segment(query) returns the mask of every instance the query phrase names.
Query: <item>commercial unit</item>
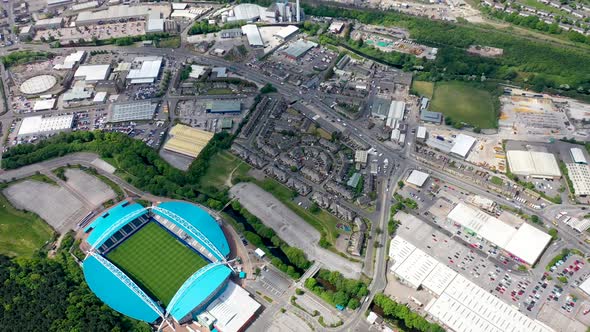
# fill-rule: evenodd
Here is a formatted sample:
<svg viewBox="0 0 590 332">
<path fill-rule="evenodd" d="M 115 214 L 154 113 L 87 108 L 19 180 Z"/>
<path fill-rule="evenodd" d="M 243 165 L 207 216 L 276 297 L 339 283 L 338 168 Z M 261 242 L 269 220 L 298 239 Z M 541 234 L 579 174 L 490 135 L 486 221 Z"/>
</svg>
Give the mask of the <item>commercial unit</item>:
<svg viewBox="0 0 590 332">
<path fill-rule="evenodd" d="M 371 116 L 383 120 L 387 119 L 388 114 L 391 107 L 391 100 L 379 97 L 374 97 L 373 102 L 370 107 L 371 109 Z"/>
<path fill-rule="evenodd" d="M 574 188 L 574 192 L 576 196 L 585 196 L 590 195 L 590 165 L 586 164 L 571 163 L 567 163 L 566 165 L 568 172 L 568 176 L 572 183 Z"/>
<path fill-rule="evenodd" d="M 158 105 L 149 101 L 138 101 L 136 102 L 129 102 L 114 104 L 111 105 L 110 110 L 109 122 L 120 122 L 142 120 L 150 120 L 153 118 L 155 111 Z"/>
<path fill-rule="evenodd" d="M 399 236 L 395 236 L 391 241 L 389 253 L 392 264 L 390 271 L 404 283 L 415 289 L 423 288 L 435 296 L 424 308 L 433 318 L 449 329 L 459 332 L 482 331 L 494 332 L 513 331 L 548 332 L 552 330 L 543 324 L 526 316 L 513 307 L 459 274 L 444 264 Z"/>
<path fill-rule="evenodd" d="M 393 100 L 390 105 L 386 121 L 386 126 L 392 128 L 396 128 L 397 124 L 398 123 L 403 120 L 404 115 L 405 111 L 405 103 L 406 102 Z"/>
<path fill-rule="evenodd" d="M 509 254 L 523 263 L 530 266 L 534 265 L 552 239 L 550 235 L 534 227 L 524 223 L 517 229 L 510 225 L 478 209 L 476 209 L 462 203 L 458 203 L 453 209 L 447 217 L 450 222 L 480 236 L 486 240 Z"/>
<path fill-rule="evenodd" d="M 275 36 L 282 40 L 286 40 L 295 34 L 299 29 L 298 27 L 293 25 L 288 25 L 290 26 L 287 26 L 278 31 L 274 36 Z"/>
<path fill-rule="evenodd" d="M 23 119 L 19 128 L 18 132 L 18 136 L 36 135 L 43 134 L 55 133 L 56 132 L 68 130 L 72 128 L 73 121 L 74 115 L 62 115 L 60 116 L 47 116 L 49 117 L 38 116 L 28 117 Z"/>
<path fill-rule="evenodd" d="M 248 24 L 241 27 L 242 31 L 247 37 L 250 46 L 255 47 L 264 47 L 264 43 L 262 39 L 261 35 L 257 26 L 253 24 Z"/>
<path fill-rule="evenodd" d="M 417 139 L 422 141 L 426 140 L 427 132 L 426 127 L 422 126 L 419 126 L 417 130 L 416 137 Z"/>
<path fill-rule="evenodd" d="M 52 99 L 42 99 L 34 102 L 33 111 L 40 111 L 49 110 L 54 108 L 56 103 L 56 99 L 54 98 L 50 98 Z"/>
<path fill-rule="evenodd" d="M 407 183 L 416 187 L 421 188 L 427 180 L 429 178 L 429 174 L 427 173 L 416 170 L 412 170 L 410 174 L 406 180 Z"/>
<path fill-rule="evenodd" d="M 158 78 L 163 59 L 162 57 L 154 56 L 150 56 L 146 57 L 136 57 L 132 63 L 132 69 L 130 69 L 128 74 L 126 78 L 130 84 L 141 84 L 152 83 Z"/>
<path fill-rule="evenodd" d="M 73 69 L 75 65 L 79 64 L 84 61 L 84 60 L 86 56 L 86 52 L 84 51 L 77 51 L 67 56 L 64 60 L 63 64 L 55 64 L 53 68 L 58 70 L 63 69 Z"/>
<path fill-rule="evenodd" d="M 451 149 L 450 153 L 461 158 L 465 159 L 473 146 L 477 140 L 475 138 L 464 134 L 460 134 L 455 138 L 453 147 Z"/>
<path fill-rule="evenodd" d="M 571 148 L 570 151 L 571 156 L 574 163 L 583 164 L 587 164 L 587 160 L 582 149 L 578 148 Z"/>
<path fill-rule="evenodd" d="M 164 146 L 165 150 L 182 154 L 189 157 L 196 158 L 202 150 L 208 143 L 214 135 L 214 133 L 194 128 L 180 124 L 176 124 L 171 130 L 169 134 L 171 137 Z"/>
<path fill-rule="evenodd" d="M 215 100 L 206 104 L 206 113 L 216 113 L 220 114 L 233 113 L 241 113 L 241 102 L 238 100 Z"/>
<path fill-rule="evenodd" d="M 95 83 L 99 81 L 106 80 L 110 72 L 111 67 L 107 64 L 108 65 L 83 65 L 79 66 L 74 75 L 75 80 L 83 80 L 89 83 Z"/>
<path fill-rule="evenodd" d="M 73 0 L 47 0 L 47 6 L 50 8 L 54 7 L 65 6 L 70 4 L 73 3 Z"/>
<path fill-rule="evenodd" d="M 119 5 L 115 6 L 110 6 L 106 9 L 97 11 L 84 11 L 79 13 L 76 20 L 76 25 L 81 26 L 92 25 L 102 23 L 115 22 L 134 19 L 161 18 L 162 13 L 157 8 L 150 6 L 138 6 Z"/>
<path fill-rule="evenodd" d="M 36 30 L 57 29 L 63 27 L 64 23 L 64 21 L 63 17 L 55 17 L 53 18 L 43 19 L 36 21 L 34 26 Z"/>
<path fill-rule="evenodd" d="M 511 150 L 507 152 L 507 159 L 510 170 L 514 175 L 530 176 L 534 178 L 545 178 L 552 179 L 561 177 L 561 173 L 555 157 L 553 154 L 545 152 L 531 151 Z"/>
<path fill-rule="evenodd" d="M 165 20 L 161 18 L 150 18 L 147 23 L 146 26 L 146 32 L 149 33 L 155 33 L 164 32 L 164 24 Z"/>
<path fill-rule="evenodd" d="M 362 165 L 360 166 L 364 166 L 367 164 L 368 156 L 368 151 L 364 150 L 356 150 L 355 153 L 355 163 Z"/>
<path fill-rule="evenodd" d="M 293 43 L 289 45 L 284 49 L 283 48 L 282 52 L 288 59 L 296 60 L 303 56 L 311 49 L 319 45 L 314 42 L 309 41 L 300 39 Z"/>
<path fill-rule="evenodd" d="M 81 3 L 71 6 L 71 11 L 75 12 L 90 9 L 97 8 L 99 5 L 98 1 L 91 1 L 87 2 Z"/>
<path fill-rule="evenodd" d="M 420 119 L 421 121 L 430 123 L 439 124 L 442 122 L 442 113 L 429 111 L 423 108 L 420 112 Z"/>
</svg>

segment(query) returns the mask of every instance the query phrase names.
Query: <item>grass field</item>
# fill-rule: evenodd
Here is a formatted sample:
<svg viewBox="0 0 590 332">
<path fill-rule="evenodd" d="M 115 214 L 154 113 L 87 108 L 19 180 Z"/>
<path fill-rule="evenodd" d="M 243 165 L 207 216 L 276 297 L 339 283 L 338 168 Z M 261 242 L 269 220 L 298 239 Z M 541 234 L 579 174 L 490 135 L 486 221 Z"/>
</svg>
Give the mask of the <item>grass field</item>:
<svg viewBox="0 0 590 332">
<path fill-rule="evenodd" d="M 421 81 L 414 81 L 412 82 L 412 86 L 411 88 L 412 92 L 423 97 L 432 98 L 434 90 L 434 84 L 433 82 Z"/>
<path fill-rule="evenodd" d="M 245 176 L 251 168 L 246 162 L 226 151 L 223 151 L 216 154 L 211 158 L 205 175 L 200 178 L 199 187 L 205 188 L 211 186 L 219 188 L 224 187 L 226 183 L 232 174 L 232 170 L 236 169 L 232 176 L 240 175 Z"/>
<path fill-rule="evenodd" d="M 334 245 L 336 237 L 340 232 L 335 226 L 342 221 L 322 209 L 317 213 L 312 213 L 308 210 L 296 204 L 293 200 L 293 192 L 288 188 L 273 179 L 266 179 L 262 181 L 255 181 L 256 184 L 271 194 L 293 211 L 318 231 L 326 233 L 326 239 L 330 244 Z"/>
<path fill-rule="evenodd" d="M 433 98 L 431 103 L 430 110 L 443 113 L 446 116 L 450 116 L 454 122 L 464 122 L 483 129 L 496 127 L 497 121 L 496 115 L 494 109 L 493 97 L 490 92 L 476 87 L 470 84 L 459 82 L 440 82 L 435 85 Z"/>
<path fill-rule="evenodd" d="M 181 37 L 179 36 L 174 36 L 168 38 L 162 39 L 157 42 L 157 47 L 160 48 L 179 48 L 181 44 Z"/>
<path fill-rule="evenodd" d="M 166 305 L 168 304 L 176 292 L 187 279 L 192 274 L 207 264 L 205 260 L 170 234 L 155 222 L 150 222 L 107 255 L 111 261 L 123 270 L 146 290 Z"/>
<path fill-rule="evenodd" d="M 16 210 L 4 196 L 0 194 L 0 253 L 9 256 L 30 256 L 47 242 L 51 240 L 54 232 L 51 227 L 40 218 L 32 213 Z"/>
</svg>

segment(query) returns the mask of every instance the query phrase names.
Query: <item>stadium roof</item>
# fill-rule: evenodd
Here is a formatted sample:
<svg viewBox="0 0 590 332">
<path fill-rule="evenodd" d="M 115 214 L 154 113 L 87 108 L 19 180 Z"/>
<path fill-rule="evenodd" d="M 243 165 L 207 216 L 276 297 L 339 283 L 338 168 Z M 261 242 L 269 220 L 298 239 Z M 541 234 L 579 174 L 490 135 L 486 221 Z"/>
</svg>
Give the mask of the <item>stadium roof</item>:
<svg viewBox="0 0 590 332">
<path fill-rule="evenodd" d="M 214 134 L 210 132 L 180 124 L 176 124 L 171 130 L 169 134 L 172 136 L 164 145 L 164 149 L 170 151 L 196 158 L 202 150 L 208 143 L 210 141 Z"/>
<path fill-rule="evenodd" d="M 422 187 L 428 178 L 430 174 L 416 170 L 413 170 L 408 177 L 406 181 L 409 183 L 419 187 Z"/>
<path fill-rule="evenodd" d="M 83 65 L 79 66 L 74 75 L 74 78 L 89 81 L 96 81 L 105 80 L 109 73 L 110 65 Z"/>
<path fill-rule="evenodd" d="M 551 236 L 548 234 L 524 222 L 512 237 L 505 247 L 505 250 L 516 255 L 519 258 L 532 265 L 535 263 L 540 255 L 551 240 Z"/>
<path fill-rule="evenodd" d="M 204 210 L 195 205 L 184 202 L 165 202 L 158 205 L 159 208 L 167 210 L 183 218 L 204 235 L 224 257 L 217 257 L 218 259 L 222 259 L 228 255 L 230 251 L 229 245 L 222 230 L 216 220 Z M 189 235 L 193 233 L 186 227 L 178 223 L 176 224 Z M 197 238 L 197 239 L 204 247 L 208 247 L 208 244 L 204 243 L 201 239 Z M 168 218 L 167 216 L 158 211 L 153 212 L 159 215 Z"/>
<path fill-rule="evenodd" d="M 231 271 L 228 267 L 222 264 L 211 264 L 194 273 L 181 287 L 176 293 L 172 299 L 166 311 L 179 322 L 197 307 L 211 299 L 217 292 L 230 275 Z"/>
<path fill-rule="evenodd" d="M 275 35 L 276 36 L 282 39 L 286 39 L 298 31 L 300 29 L 296 26 L 292 25 L 288 25 L 277 32 Z"/>
<path fill-rule="evenodd" d="M 513 174 L 527 176 L 546 178 L 560 177 L 561 175 L 557 162 L 554 155 L 546 152 L 530 151 L 511 150 L 507 152 L 507 157 L 510 170 Z"/>
<path fill-rule="evenodd" d="M 575 163 L 578 163 L 587 164 L 587 161 L 581 148 L 571 148 L 570 151 L 572 158 Z"/>
<path fill-rule="evenodd" d="M 462 157 L 463 158 L 465 158 L 471 149 L 474 144 L 476 140 L 475 138 L 464 134 L 460 134 L 455 138 L 453 147 L 451 149 L 450 153 L 452 153 Z"/>
<path fill-rule="evenodd" d="M 481 236 L 488 241 L 509 252 L 526 263 L 533 265 L 537 260 L 551 239 L 549 235 L 525 223 L 524 223 L 517 229 L 482 211 L 468 206 L 460 202 L 448 215 L 448 219 L 453 222 L 471 230 Z"/>
<path fill-rule="evenodd" d="M 158 105 L 148 100 L 145 101 L 131 102 L 115 104 L 112 105 L 112 109 L 110 117 L 110 122 L 118 122 L 140 120 L 150 120 L 153 116 L 157 106 Z"/>
<path fill-rule="evenodd" d="M 19 128 L 18 135 L 28 135 L 63 130 L 72 128 L 73 118 L 73 114 L 69 115 L 54 116 L 48 117 L 36 116 L 24 118 Z"/>
<path fill-rule="evenodd" d="M 43 99 L 35 101 L 33 108 L 34 111 L 38 111 L 49 110 L 54 108 L 56 101 L 55 97 L 50 99 Z"/>
<path fill-rule="evenodd" d="M 253 24 L 249 24 L 241 27 L 242 31 L 247 37 L 248 41 L 251 46 L 264 46 L 264 44 L 261 35 L 257 26 Z"/>
<path fill-rule="evenodd" d="M 145 83 L 147 82 L 143 80 L 149 80 L 148 84 L 149 83 L 154 81 L 158 76 L 162 63 L 162 57 L 152 56 L 148 57 L 139 57 L 134 59 L 134 63 L 141 63 L 140 67 L 136 69 L 131 69 L 127 75 L 127 79 L 132 80 L 139 80 L 131 83 Z"/>
<path fill-rule="evenodd" d="M 114 234 L 125 225 L 148 212 L 143 206 L 137 203 L 131 203 L 124 201 L 108 210 L 96 219 L 83 230 L 86 232 L 92 231 L 86 240 L 92 247 L 99 247 Z M 132 216 L 135 218 L 124 218 L 128 216 Z"/>
<path fill-rule="evenodd" d="M 217 320 L 214 324 L 217 329 L 224 332 L 238 332 L 250 319 L 259 309 L 261 306 L 257 301 L 250 297 L 249 293 L 239 286 L 230 281 L 225 290 L 205 309 Z"/>
<path fill-rule="evenodd" d="M 102 301 L 115 310 L 133 318 L 151 323 L 155 322 L 163 313 L 162 308 L 157 304 L 129 278 L 120 270 L 106 259 L 101 256 L 95 255 L 91 255 L 84 260 L 83 265 L 84 276 L 89 287 Z"/>
</svg>

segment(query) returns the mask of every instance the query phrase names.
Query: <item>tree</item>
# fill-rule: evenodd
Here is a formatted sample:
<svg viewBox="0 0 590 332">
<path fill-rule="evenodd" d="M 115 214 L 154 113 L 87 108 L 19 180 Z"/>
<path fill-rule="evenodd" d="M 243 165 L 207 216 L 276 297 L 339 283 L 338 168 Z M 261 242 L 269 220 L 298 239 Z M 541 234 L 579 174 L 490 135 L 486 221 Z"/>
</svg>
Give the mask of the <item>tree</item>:
<svg viewBox="0 0 590 332">
<path fill-rule="evenodd" d="M 548 234 L 551 235 L 552 239 L 555 240 L 558 238 L 558 230 L 555 228 L 551 228 L 550 230 L 549 228 Z"/>
<path fill-rule="evenodd" d="M 539 216 L 535 215 L 531 215 L 530 220 L 532 221 L 530 222 L 536 223 L 540 223 L 540 219 Z"/>
<path fill-rule="evenodd" d="M 270 93 L 277 92 L 277 90 L 271 83 L 267 83 L 267 84 L 263 86 L 260 90 L 260 91 L 262 94 L 266 94 Z"/>
<path fill-rule="evenodd" d="M 297 166 L 291 166 L 290 169 L 291 172 L 297 172 L 298 170 Z"/>
<path fill-rule="evenodd" d="M 320 212 L 320 208 L 318 204 L 315 202 L 313 202 L 309 209 L 310 212 L 314 214 L 316 214 Z"/>
<path fill-rule="evenodd" d="M 401 179 L 399 182 L 398 180 L 398 184 L 397 182 L 399 188 L 402 189 L 405 185 L 405 184 Z"/>
</svg>

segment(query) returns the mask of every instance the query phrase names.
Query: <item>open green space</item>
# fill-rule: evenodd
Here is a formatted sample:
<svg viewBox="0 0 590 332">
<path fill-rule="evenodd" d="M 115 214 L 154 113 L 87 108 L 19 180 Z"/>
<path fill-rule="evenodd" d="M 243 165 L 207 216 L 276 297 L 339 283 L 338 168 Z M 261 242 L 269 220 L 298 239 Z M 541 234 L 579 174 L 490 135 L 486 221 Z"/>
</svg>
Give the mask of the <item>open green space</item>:
<svg viewBox="0 0 590 332">
<path fill-rule="evenodd" d="M 493 176 L 490 181 L 492 183 L 498 186 L 502 186 L 503 184 L 503 180 L 500 178 L 496 176 Z"/>
<path fill-rule="evenodd" d="M 495 128 L 497 125 L 497 118 L 494 106 L 493 97 L 491 93 L 483 89 L 478 88 L 471 84 L 460 82 L 440 82 L 435 85 L 433 97 L 430 108 L 432 111 L 444 113 L 445 117 L 450 117 L 455 122 L 463 122 L 473 126 L 484 129 L 489 128 Z"/>
<path fill-rule="evenodd" d="M 0 194 L 0 254 L 11 256 L 31 256 L 47 242 L 51 240 L 54 232 L 51 227 L 35 214 L 28 212 L 20 211 L 14 208 L 4 196 Z"/>
<path fill-rule="evenodd" d="M 227 181 L 236 176 L 246 176 L 247 173 L 252 167 L 237 157 L 227 151 L 222 151 L 212 156 L 206 171 L 204 175 L 200 178 L 199 185 L 202 188 L 206 188 L 209 186 L 220 188 L 226 186 Z"/>
<path fill-rule="evenodd" d="M 433 82 L 423 81 L 414 81 L 413 80 L 411 89 L 413 93 L 423 97 L 430 98 L 432 98 L 434 90 L 434 84 Z"/>
<path fill-rule="evenodd" d="M 150 293 L 166 305 L 168 304 L 176 292 L 189 277 L 208 263 L 201 256 L 186 246 L 156 223 L 150 222 L 108 254 L 107 257 Z"/>
<path fill-rule="evenodd" d="M 179 48 L 181 44 L 181 40 L 180 36 L 174 36 L 166 38 L 155 41 L 158 48 Z"/>
<path fill-rule="evenodd" d="M 298 205 L 292 200 L 296 196 L 292 190 L 284 186 L 278 182 L 272 179 L 266 179 L 261 181 L 259 180 L 253 181 L 259 186 L 271 194 L 321 233 L 325 235 L 325 240 L 327 240 L 330 245 L 334 245 L 336 239 L 340 231 L 336 227 L 337 223 L 342 223 L 339 219 L 322 209 L 314 213 Z"/>
</svg>

